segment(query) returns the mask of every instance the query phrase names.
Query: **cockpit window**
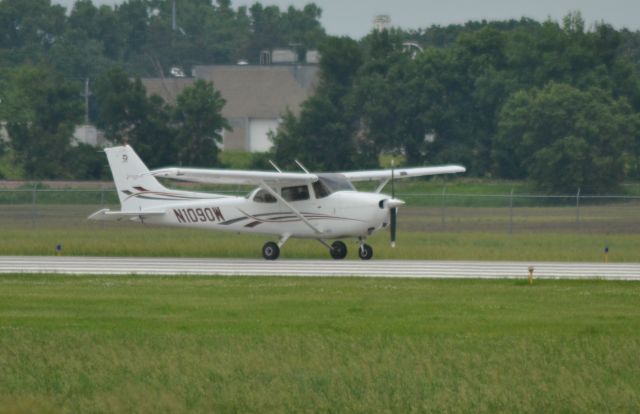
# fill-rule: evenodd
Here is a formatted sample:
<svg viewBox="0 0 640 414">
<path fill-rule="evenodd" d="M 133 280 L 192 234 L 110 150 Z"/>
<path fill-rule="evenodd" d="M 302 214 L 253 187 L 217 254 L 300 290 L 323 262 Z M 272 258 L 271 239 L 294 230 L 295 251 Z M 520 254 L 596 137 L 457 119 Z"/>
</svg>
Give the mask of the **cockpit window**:
<svg viewBox="0 0 640 414">
<path fill-rule="evenodd" d="M 281 191 L 282 198 L 287 201 L 297 201 L 306 200 L 310 199 L 308 187 L 306 184 L 301 186 L 283 187 Z"/>
<path fill-rule="evenodd" d="M 331 194 L 331 191 L 322 183 L 323 182 L 319 180 L 313 183 L 313 187 L 315 194 L 316 199 L 318 199 L 326 197 Z"/>
<path fill-rule="evenodd" d="M 260 189 L 255 195 L 253 199 L 255 201 L 253 202 L 266 203 L 274 203 L 276 202 L 276 198 L 271 194 L 265 190 L 264 189 Z"/>
<path fill-rule="evenodd" d="M 322 174 L 318 174 L 319 180 L 328 190 L 330 194 L 337 191 L 355 191 L 355 189 L 351 183 L 344 175 L 336 173 L 324 173 Z"/>
</svg>

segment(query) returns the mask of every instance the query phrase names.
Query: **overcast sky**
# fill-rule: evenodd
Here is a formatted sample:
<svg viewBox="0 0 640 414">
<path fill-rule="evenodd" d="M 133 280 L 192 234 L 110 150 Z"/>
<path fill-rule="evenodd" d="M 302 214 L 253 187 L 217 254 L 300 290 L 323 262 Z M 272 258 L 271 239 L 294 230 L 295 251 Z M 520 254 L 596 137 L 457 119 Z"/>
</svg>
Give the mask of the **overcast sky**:
<svg viewBox="0 0 640 414">
<path fill-rule="evenodd" d="M 640 0 L 316 0 L 315 3 L 323 9 L 322 23 L 329 34 L 336 35 L 346 35 L 359 39 L 371 30 L 373 17 L 378 14 L 386 14 L 391 17 L 392 25 L 408 29 L 423 28 L 434 24 L 445 25 L 452 23 L 463 23 L 469 20 L 500 20 L 512 18 L 529 17 L 539 21 L 549 18 L 559 21 L 568 11 L 580 10 L 588 26 L 597 21 L 604 21 L 618 28 L 625 27 L 635 31 L 640 29 Z M 293 5 L 299 8 L 310 2 L 309 0 L 261 0 L 264 5 L 277 5 L 283 8 Z M 234 7 L 253 4 L 256 0 L 231 0 Z M 93 0 L 93 4 L 121 4 L 121 0 Z M 61 4 L 68 8 L 73 4 L 75 0 L 52 0 L 52 2 Z"/>
</svg>

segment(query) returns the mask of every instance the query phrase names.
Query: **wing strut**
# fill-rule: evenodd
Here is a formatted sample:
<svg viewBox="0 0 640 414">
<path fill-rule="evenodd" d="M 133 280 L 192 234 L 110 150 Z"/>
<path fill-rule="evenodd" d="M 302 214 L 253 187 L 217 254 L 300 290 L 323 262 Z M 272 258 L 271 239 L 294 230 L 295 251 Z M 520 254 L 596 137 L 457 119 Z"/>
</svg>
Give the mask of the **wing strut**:
<svg viewBox="0 0 640 414">
<path fill-rule="evenodd" d="M 280 194 L 279 194 L 263 181 L 260 182 L 260 187 L 264 189 L 277 199 L 277 200 L 281 202 L 287 207 L 311 229 L 318 234 L 322 234 L 322 231 L 315 226 L 306 218 L 294 207 L 292 205 L 282 198 Z"/>
<path fill-rule="evenodd" d="M 381 182 L 374 192 L 376 193 L 380 193 L 387 184 L 391 179 L 392 178 L 388 178 L 382 181 Z"/>
<path fill-rule="evenodd" d="M 311 174 L 310 173 L 298 160 L 294 160 L 297 165 L 307 174 Z"/>
<path fill-rule="evenodd" d="M 276 169 L 278 173 L 282 173 L 282 172 L 278 166 L 271 160 L 269 160 L 269 163 Z"/>
</svg>

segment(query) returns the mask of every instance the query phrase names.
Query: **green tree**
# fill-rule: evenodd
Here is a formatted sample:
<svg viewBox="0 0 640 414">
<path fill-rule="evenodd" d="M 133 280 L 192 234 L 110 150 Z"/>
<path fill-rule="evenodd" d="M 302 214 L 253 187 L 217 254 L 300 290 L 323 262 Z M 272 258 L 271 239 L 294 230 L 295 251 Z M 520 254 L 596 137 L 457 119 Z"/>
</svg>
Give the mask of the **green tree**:
<svg viewBox="0 0 640 414">
<path fill-rule="evenodd" d="M 58 39 L 64 31 L 65 25 L 65 9 L 59 5 L 52 5 L 50 0 L 2 0 L 0 4 L 0 61 L 15 66 L 28 62 L 42 62 L 47 51 Z"/>
<path fill-rule="evenodd" d="M 166 73 L 171 66 L 181 66 L 188 74 L 193 64 L 234 63 L 241 57 L 250 36 L 250 21 L 245 7 L 240 7 L 237 11 L 233 9 L 228 1 L 217 1 L 212 5 L 212 1 L 194 0 L 183 0 L 176 3 L 176 27 L 174 31 L 172 19 L 173 14 L 172 1 L 153 1 L 153 12 L 148 19 L 148 24 L 141 67 L 152 62 L 154 67 L 145 69 L 159 77 L 159 70 L 163 69 Z"/>
<path fill-rule="evenodd" d="M 333 171 L 351 168 L 354 164 L 355 148 L 354 137 L 358 127 L 357 121 L 347 101 L 347 95 L 350 91 L 358 70 L 362 63 L 362 53 L 358 45 L 354 40 L 344 37 L 330 37 L 320 47 L 321 57 L 321 79 L 315 94 L 304 103 L 298 118 L 288 111 L 277 133 L 272 139 L 274 143 L 274 157 L 281 166 L 291 167 L 296 158 L 304 163 L 308 168 Z M 364 160 L 369 165 L 376 160 Z"/>
<path fill-rule="evenodd" d="M 71 139 L 74 127 L 82 119 L 82 105 L 78 95 L 79 87 L 66 80 L 45 67 L 33 66 L 21 66 L 10 72 L 6 84 L 8 88 L 3 93 L 3 113 L 7 122 L 7 131 L 16 161 L 23 169 L 28 178 L 73 178 L 73 171 L 69 168 Z"/>
<path fill-rule="evenodd" d="M 332 99 L 337 99 L 347 94 L 352 86 L 355 78 L 359 69 L 363 63 L 364 57 L 361 49 L 356 41 L 347 37 L 329 37 L 318 47 L 321 54 L 320 66 L 321 88 L 326 89 Z"/>
<path fill-rule="evenodd" d="M 67 77 L 76 79 L 95 78 L 105 67 L 109 65 L 109 61 L 104 58 L 104 52 L 101 43 L 91 38 L 87 38 L 83 32 L 79 31 L 69 30 L 53 45 L 48 54 L 48 59 L 51 64 L 58 72 L 63 74 Z"/>
<path fill-rule="evenodd" d="M 313 3 L 306 4 L 301 11 L 291 6 L 285 11 L 281 11 L 278 6 L 264 6 L 260 3 L 254 3 L 249 9 L 249 15 L 251 26 L 251 33 L 245 54 L 250 61 L 257 64 L 260 52 L 264 49 L 271 49 L 275 47 L 288 47 L 292 44 L 298 45 L 302 51 L 318 47 L 325 38 L 326 34 L 320 23 L 321 9 Z"/>
<path fill-rule="evenodd" d="M 359 157 L 377 161 L 381 152 L 403 152 L 408 163 L 415 164 L 422 162 L 425 136 L 428 132 L 422 116 L 424 102 L 420 93 L 416 62 L 412 58 L 410 54 L 403 51 L 402 40 L 398 32 L 374 31 L 365 39 L 367 60 L 360 69 L 350 96 L 352 108 L 358 115 L 359 122 L 361 127 L 357 141 Z"/>
<path fill-rule="evenodd" d="M 319 94 L 308 99 L 303 105 L 299 119 L 290 112 L 286 113 L 276 136 L 272 137 L 274 144 L 274 156 L 279 165 L 288 168 L 295 168 L 295 160 L 302 162 L 306 167 L 314 170 L 337 171 L 350 168 L 353 164 L 354 147 L 352 136 L 353 131 L 349 124 L 344 121 L 344 113 L 330 99 L 327 95 Z"/>
<path fill-rule="evenodd" d="M 177 155 L 177 133 L 172 124 L 170 109 L 159 96 L 147 97 L 145 89 L 139 78 L 131 81 L 122 69 L 112 69 L 99 78 L 96 83 L 95 93 L 98 110 L 97 126 L 105 131 L 106 138 L 113 143 L 129 142 L 150 166 L 160 166 L 174 163 L 178 160 Z"/>
<path fill-rule="evenodd" d="M 178 96 L 173 118 L 178 130 L 178 159 L 181 164 L 193 166 L 212 166 L 218 164 L 218 144 L 222 144 L 222 129 L 230 130 L 231 128 L 226 120 L 221 114 L 225 101 L 218 91 L 214 89 L 213 83 L 197 79 L 192 86 L 188 87 Z"/>
<path fill-rule="evenodd" d="M 121 142 L 127 139 L 135 139 L 131 133 L 145 118 L 147 114 L 147 103 L 146 92 L 140 80 L 130 80 L 126 72 L 120 68 L 115 68 L 110 70 L 97 79 L 95 87 L 96 104 L 98 108 L 97 126 L 105 131 L 106 138 L 114 143 Z"/>
<path fill-rule="evenodd" d="M 505 105 L 500 115 L 499 131 L 496 137 L 494 159 L 503 176 L 514 178 L 529 176 L 542 190 L 572 192 L 579 188 L 586 192 L 603 193 L 615 188 L 624 178 L 628 168 L 628 158 L 626 150 L 635 139 L 639 131 L 637 117 L 625 98 L 616 99 L 601 89 L 579 90 L 569 85 L 552 82 L 543 89 L 516 93 Z"/>
<path fill-rule="evenodd" d="M 118 58 L 118 53 L 113 49 L 122 49 L 123 39 L 119 38 L 121 33 L 115 20 L 113 10 L 107 6 L 96 8 L 90 0 L 79 0 L 74 3 L 66 23 L 64 31 L 48 51 L 48 60 L 58 71 L 71 78 L 90 78 L 95 79 L 106 68 L 112 67 L 113 60 Z"/>
<path fill-rule="evenodd" d="M 74 179 L 92 180 L 101 179 L 111 180 L 112 176 L 107 163 L 105 161 L 104 153 L 97 150 L 94 146 L 83 143 L 79 143 L 70 148 L 69 152 L 67 165 L 70 172 L 72 172 Z"/>
</svg>

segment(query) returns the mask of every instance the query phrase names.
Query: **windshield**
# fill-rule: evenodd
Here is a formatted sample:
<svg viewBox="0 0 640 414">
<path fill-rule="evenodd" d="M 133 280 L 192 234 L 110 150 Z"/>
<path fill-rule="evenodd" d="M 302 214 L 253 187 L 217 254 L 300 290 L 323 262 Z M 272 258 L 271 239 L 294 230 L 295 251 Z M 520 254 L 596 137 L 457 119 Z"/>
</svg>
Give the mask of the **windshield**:
<svg viewBox="0 0 640 414">
<path fill-rule="evenodd" d="M 341 174 L 335 173 L 324 173 L 322 174 L 317 174 L 319 178 L 319 182 L 331 193 L 338 191 L 355 191 L 354 187 L 348 179 Z"/>
</svg>

